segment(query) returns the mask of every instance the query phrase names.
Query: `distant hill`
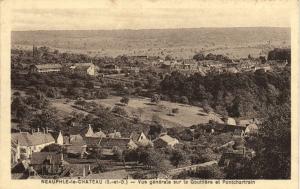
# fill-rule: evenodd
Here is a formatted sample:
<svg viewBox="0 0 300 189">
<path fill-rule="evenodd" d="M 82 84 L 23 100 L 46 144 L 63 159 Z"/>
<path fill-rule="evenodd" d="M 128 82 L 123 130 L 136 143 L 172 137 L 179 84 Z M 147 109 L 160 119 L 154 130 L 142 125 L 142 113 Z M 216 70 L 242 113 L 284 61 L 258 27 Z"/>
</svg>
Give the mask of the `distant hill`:
<svg viewBox="0 0 300 189">
<path fill-rule="evenodd" d="M 42 46 L 47 46 L 64 51 L 76 51 L 93 54 L 101 56 L 115 56 L 123 54 L 135 54 L 158 55 L 163 57 L 168 54 L 181 57 L 190 57 L 195 53 L 203 50 L 211 52 L 215 51 L 219 53 L 219 51 L 226 53 L 230 56 L 243 56 L 250 52 L 255 54 L 260 53 L 266 47 L 270 46 L 268 40 L 273 47 L 290 46 L 290 28 L 258 27 L 260 28 L 209 28 L 187 29 L 156 29 L 134 30 L 79 30 L 25 31 L 12 31 L 12 43 L 13 47 L 22 48 L 28 48 L 33 45 Z M 241 54 L 244 50 L 245 52 Z"/>
</svg>

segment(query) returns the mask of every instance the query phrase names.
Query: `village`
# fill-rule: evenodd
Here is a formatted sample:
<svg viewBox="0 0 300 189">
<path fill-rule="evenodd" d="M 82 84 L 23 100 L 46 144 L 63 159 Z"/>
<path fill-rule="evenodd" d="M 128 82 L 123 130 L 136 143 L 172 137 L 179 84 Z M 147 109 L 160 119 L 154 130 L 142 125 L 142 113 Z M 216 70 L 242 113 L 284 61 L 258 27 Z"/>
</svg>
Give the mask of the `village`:
<svg viewBox="0 0 300 189">
<path fill-rule="evenodd" d="M 198 171 L 211 171 L 214 178 L 224 178 L 224 170 L 228 170 L 234 163 L 255 157 L 256 151 L 246 143 L 259 134 L 259 129 L 265 117 L 247 116 L 243 118 L 235 118 L 215 112 L 207 105 L 199 105 L 189 102 L 190 98 L 184 96 L 174 101 L 168 100 L 167 96 L 157 94 L 157 84 L 171 77 L 173 73 L 178 73 L 185 77 L 189 77 L 193 75 L 204 77 L 211 75 L 257 73 L 264 74 L 272 72 L 279 72 L 290 65 L 290 49 L 275 49 L 269 52 L 268 57 L 262 56 L 255 58 L 251 57 L 234 60 L 222 55 L 206 54 L 198 53 L 191 59 L 177 59 L 167 56 L 163 59 L 159 57 L 139 56 L 123 56 L 113 61 L 109 60 L 104 63 L 91 59 L 85 62 L 67 63 L 37 63 L 44 53 L 51 57 L 51 53 L 42 51 L 44 47 L 39 48 L 41 52 L 34 46 L 32 52 L 28 51 L 31 64 L 17 62 L 21 55 L 13 54 L 12 71 L 17 77 L 13 95 L 13 103 L 18 109 L 12 114 L 15 121 L 12 127 L 11 148 L 11 173 L 13 179 L 40 179 L 44 178 L 87 179 L 99 179 L 184 178 L 184 175 L 191 175 Z M 32 87 L 29 83 L 27 87 L 16 84 L 22 80 L 31 81 L 33 76 L 42 79 L 36 79 L 37 90 L 43 91 L 41 82 L 44 77 L 46 82 L 52 82 L 55 90 L 60 89 L 50 96 L 46 90 L 47 99 L 38 93 L 34 95 L 40 100 L 38 107 L 32 98 L 29 102 Z M 49 103 L 58 110 L 57 114 L 62 117 L 55 120 L 52 125 L 46 127 L 51 118 L 47 122 L 49 115 L 42 112 L 40 107 L 45 106 L 46 111 Z M 32 122 L 26 123 L 24 112 L 30 106 L 28 110 L 33 116 L 40 115 L 46 116 L 32 126 Z M 82 94 L 75 95 L 74 90 L 83 88 L 79 83 L 82 77 L 85 82 Z M 58 77 L 66 74 L 66 79 L 59 79 L 60 84 L 46 77 Z M 70 84 L 63 84 L 74 78 L 79 80 L 70 82 L 72 86 L 65 91 L 64 87 Z M 90 92 L 91 96 L 95 91 L 99 91 L 101 97 L 86 97 Z M 153 77 L 145 77 L 144 73 L 155 73 Z M 108 92 L 103 98 L 103 88 L 107 88 Z M 108 125 L 100 120 L 104 120 L 109 117 Z M 56 93 L 60 93 L 60 97 L 55 97 Z M 109 123 L 114 126 L 109 129 Z M 62 126 L 58 127 L 58 121 Z M 26 107 L 21 106 L 25 103 Z"/>
</svg>

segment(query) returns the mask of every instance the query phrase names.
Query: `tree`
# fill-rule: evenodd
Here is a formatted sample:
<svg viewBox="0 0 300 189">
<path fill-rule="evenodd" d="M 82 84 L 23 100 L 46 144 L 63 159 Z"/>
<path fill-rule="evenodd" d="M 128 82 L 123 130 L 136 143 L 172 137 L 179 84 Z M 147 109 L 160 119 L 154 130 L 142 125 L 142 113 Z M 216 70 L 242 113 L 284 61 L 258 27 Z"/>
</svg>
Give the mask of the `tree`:
<svg viewBox="0 0 300 189">
<path fill-rule="evenodd" d="M 173 114 L 175 114 L 179 113 L 179 109 L 177 108 L 173 108 L 172 111 Z"/>
<path fill-rule="evenodd" d="M 224 174 L 220 169 L 218 166 L 211 166 L 207 167 L 200 167 L 198 168 L 194 171 L 185 171 L 181 173 L 173 179 L 186 179 L 190 178 L 203 179 L 220 179 L 224 178 Z"/>
<path fill-rule="evenodd" d="M 236 161 L 231 163 L 229 167 L 225 171 L 227 176 L 225 177 L 232 179 L 289 179 L 291 176 L 291 113 L 289 104 L 286 104 L 276 107 L 275 111 L 270 113 L 268 120 L 264 122 L 259 130 L 258 136 L 251 138 L 251 142 L 249 148 L 253 148 L 257 154 L 251 159 L 245 159 L 241 161 Z"/>
<path fill-rule="evenodd" d="M 189 102 L 188 98 L 186 96 L 182 96 L 181 98 L 181 102 L 185 104 L 188 104 Z"/>
<path fill-rule="evenodd" d="M 147 150 L 144 150 L 141 152 L 140 159 L 144 165 L 145 165 L 155 173 L 156 177 L 157 179 L 160 172 L 161 173 L 166 174 L 169 168 L 168 164 L 167 164 L 166 160 L 162 154 L 157 152 L 152 148 L 148 148 Z"/>
<path fill-rule="evenodd" d="M 51 144 L 46 146 L 40 151 L 43 152 L 63 152 L 63 150 L 62 146 L 61 146 L 57 144 Z"/>
<path fill-rule="evenodd" d="M 59 130 L 60 128 L 60 122 L 58 119 L 57 114 L 57 110 L 53 108 L 49 109 L 44 109 L 40 114 L 36 114 L 31 121 L 30 125 L 35 128 L 43 127 L 44 128 L 50 128 L 54 130 Z"/>
<path fill-rule="evenodd" d="M 21 107 L 20 105 L 16 111 L 16 116 L 17 118 L 20 122 L 22 125 L 30 116 L 31 115 L 29 110 L 27 106 L 26 105 L 22 105 Z"/>
<path fill-rule="evenodd" d="M 181 164 L 183 164 L 187 162 L 187 157 L 184 151 L 180 150 L 173 150 L 172 153 L 170 160 L 173 165 L 177 167 Z"/>
<path fill-rule="evenodd" d="M 151 102 L 154 103 L 158 104 L 160 101 L 160 96 L 156 94 L 155 94 L 151 96 Z"/>
<path fill-rule="evenodd" d="M 161 119 L 159 115 L 160 114 L 153 114 L 152 117 L 152 122 L 154 122 L 156 124 L 160 124 L 161 123 Z"/>
<path fill-rule="evenodd" d="M 93 89 L 94 87 L 94 83 L 89 81 L 85 83 L 85 87 L 89 89 Z"/>
<path fill-rule="evenodd" d="M 128 116 L 128 114 L 124 108 L 118 106 L 114 106 L 114 109 L 113 107 L 112 112 L 123 116 Z"/>
<path fill-rule="evenodd" d="M 193 59 L 197 61 L 201 61 L 205 59 L 205 57 L 203 53 L 198 53 L 194 55 L 193 58 Z"/>
<path fill-rule="evenodd" d="M 167 55 L 166 57 L 165 55 L 165 61 L 170 61 L 175 59 L 170 55 Z"/>
<path fill-rule="evenodd" d="M 120 100 L 121 103 L 128 105 L 129 102 L 129 98 L 127 97 L 122 97 Z"/>
</svg>

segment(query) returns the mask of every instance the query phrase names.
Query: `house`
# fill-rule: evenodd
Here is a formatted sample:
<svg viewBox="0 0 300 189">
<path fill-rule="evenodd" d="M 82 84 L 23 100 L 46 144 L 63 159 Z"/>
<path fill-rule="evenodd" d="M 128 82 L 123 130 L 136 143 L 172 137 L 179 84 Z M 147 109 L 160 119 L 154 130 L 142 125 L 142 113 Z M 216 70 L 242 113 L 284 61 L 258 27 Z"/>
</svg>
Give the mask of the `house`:
<svg viewBox="0 0 300 189">
<path fill-rule="evenodd" d="M 83 75 L 87 75 L 94 76 L 96 75 L 96 66 L 92 63 L 74 63 L 69 66 L 67 70 L 71 72 L 71 73 L 75 73 Z"/>
<path fill-rule="evenodd" d="M 271 69 L 270 65 L 266 65 L 265 64 L 257 66 L 254 67 L 254 71 L 263 71 L 264 72 L 271 71 Z"/>
<path fill-rule="evenodd" d="M 116 131 L 115 129 L 114 132 L 108 134 L 108 137 L 111 138 L 121 138 L 121 133 Z"/>
<path fill-rule="evenodd" d="M 79 134 L 77 135 L 71 135 L 68 137 L 63 137 L 67 140 L 69 139 L 69 141 L 65 141 L 64 142 L 66 147 L 66 151 L 68 155 L 68 156 L 73 157 L 80 157 L 82 158 L 86 152 L 86 148 L 87 146 L 85 141 L 83 137 Z"/>
<path fill-rule="evenodd" d="M 105 149 L 112 150 L 117 147 L 118 148 L 122 150 L 129 149 L 133 149 L 137 148 L 137 146 L 133 141 L 132 139 L 128 138 L 110 138 L 106 137 L 108 138 L 102 138 L 98 144 L 102 149 Z"/>
<path fill-rule="evenodd" d="M 234 118 L 228 117 L 229 118 L 225 118 L 224 121 L 226 125 L 236 125 L 236 122 Z"/>
<path fill-rule="evenodd" d="M 154 140 L 153 141 L 154 147 L 159 148 L 166 147 L 168 146 L 173 147 L 177 144 L 179 144 L 179 142 L 176 138 L 172 138 L 172 137 L 166 134 L 164 134 L 158 138 Z"/>
<path fill-rule="evenodd" d="M 12 133 L 12 142 L 19 145 L 20 153 L 18 158 L 23 159 L 30 158 L 33 152 L 39 152 L 46 146 L 55 143 L 55 139 L 53 137 L 50 133 L 41 132 L 37 131 L 39 132 L 30 133 L 26 132 Z"/>
<path fill-rule="evenodd" d="M 133 141 L 134 143 L 138 145 L 143 146 L 153 145 L 151 141 L 148 139 L 144 133 L 145 132 L 136 133 L 138 132 L 133 132 L 130 137 Z"/>
<path fill-rule="evenodd" d="M 106 137 L 106 134 L 100 130 L 101 131 L 95 132 L 94 132 L 90 124 L 89 124 L 87 132 L 85 133 L 85 137 L 94 137 L 99 138 Z"/>
<path fill-rule="evenodd" d="M 38 174 L 43 175 L 57 175 L 62 172 L 64 163 L 65 164 L 67 164 L 68 163 L 64 161 L 64 158 L 62 153 L 52 152 L 33 152 L 30 161 L 30 165 Z"/>
<path fill-rule="evenodd" d="M 258 132 L 258 127 L 255 123 L 251 123 L 253 124 L 248 124 L 250 125 L 246 126 L 245 132 L 245 135 L 251 135 L 259 133 Z"/>
<path fill-rule="evenodd" d="M 60 64 L 40 64 L 38 65 L 31 65 L 29 68 L 29 72 L 32 73 L 45 73 L 56 72 L 60 72 L 62 68 L 62 65 Z"/>
<path fill-rule="evenodd" d="M 89 151 L 93 151 L 100 148 L 102 150 L 102 154 L 108 156 L 114 155 L 114 150 L 117 149 L 124 150 L 129 149 L 133 149 L 137 148 L 137 146 L 133 141 L 131 138 L 110 138 L 108 137 L 104 138 L 86 137 L 87 148 Z"/>
<path fill-rule="evenodd" d="M 60 178 L 64 178 L 68 179 L 72 178 L 77 179 L 84 179 L 90 174 L 92 174 L 92 170 L 98 165 L 94 164 L 83 164 L 71 163 L 73 164 L 68 164 L 64 166 L 64 170 L 63 171 L 60 175 Z"/>
<path fill-rule="evenodd" d="M 120 74 L 121 72 L 121 68 L 118 66 L 114 64 L 110 64 L 105 66 L 103 66 L 105 67 L 101 69 L 101 72 L 111 74 Z"/>
<path fill-rule="evenodd" d="M 139 73 L 140 70 L 139 67 L 135 67 L 129 66 L 131 67 L 125 67 L 121 70 L 125 73 L 135 74 Z"/>
</svg>

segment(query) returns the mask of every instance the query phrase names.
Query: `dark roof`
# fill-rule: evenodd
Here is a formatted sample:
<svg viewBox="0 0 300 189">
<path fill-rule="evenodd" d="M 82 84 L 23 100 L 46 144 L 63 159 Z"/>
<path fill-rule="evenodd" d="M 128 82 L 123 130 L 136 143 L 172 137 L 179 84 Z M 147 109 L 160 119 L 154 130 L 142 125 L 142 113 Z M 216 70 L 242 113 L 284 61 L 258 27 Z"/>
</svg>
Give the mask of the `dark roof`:
<svg viewBox="0 0 300 189">
<path fill-rule="evenodd" d="M 19 133 L 12 133 L 12 141 L 16 143 L 19 143 L 20 146 L 33 146 L 43 144 L 52 143 L 50 142 L 55 142 L 55 140 L 51 134 L 49 133 L 38 132 L 31 134 L 27 132 L 21 132 Z"/>
<path fill-rule="evenodd" d="M 61 163 L 62 161 L 62 155 L 61 153 L 53 152 L 33 152 L 32 155 L 30 163 L 34 165 L 40 165 L 44 163 L 46 159 L 50 161 L 50 164 L 57 165 Z"/>
</svg>

